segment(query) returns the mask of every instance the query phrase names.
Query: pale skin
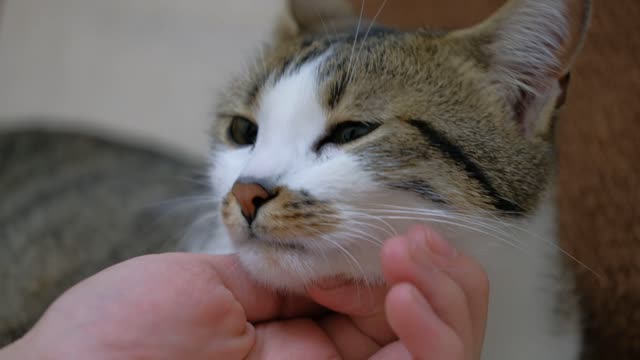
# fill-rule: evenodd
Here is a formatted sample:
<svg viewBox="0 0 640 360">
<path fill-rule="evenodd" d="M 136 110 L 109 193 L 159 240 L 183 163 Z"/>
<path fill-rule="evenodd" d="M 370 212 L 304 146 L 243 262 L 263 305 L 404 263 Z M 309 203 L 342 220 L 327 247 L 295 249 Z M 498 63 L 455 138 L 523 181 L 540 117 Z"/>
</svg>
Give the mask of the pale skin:
<svg viewBox="0 0 640 360">
<path fill-rule="evenodd" d="M 309 288 L 306 296 L 287 296 L 270 291 L 254 283 L 231 256 L 213 256 L 194 254 L 172 254 L 145 256 L 116 265 L 78 284 L 58 299 L 25 337 L 0 351 L 0 359 L 194 359 L 409 359 L 464 360 L 479 359 L 487 316 L 488 282 L 484 271 L 474 260 L 450 247 L 441 237 L 424 227 L 416 226 L 405 235 L 388 240 L 381 252 L 384 274 L 389 286 L 367 289 L 335 279 L 321 282 Z"/>
</svg>

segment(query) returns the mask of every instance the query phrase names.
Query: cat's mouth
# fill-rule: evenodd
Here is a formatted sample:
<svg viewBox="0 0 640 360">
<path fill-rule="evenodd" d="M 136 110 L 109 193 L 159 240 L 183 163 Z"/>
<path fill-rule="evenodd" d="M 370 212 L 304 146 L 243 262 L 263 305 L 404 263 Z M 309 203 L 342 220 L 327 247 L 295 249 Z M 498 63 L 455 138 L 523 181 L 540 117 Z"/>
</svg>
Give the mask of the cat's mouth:
<svg viewBox="0 0 640 360">
<path fill-rule="evenodd" d="M 307 248 L 305 246 L 298 244 L 290 243 L 286 243 L 270 241 L 265 241 L 260 243 L 260 246 L 268 247 L 269 248 L 280 251 L 291 251 L 298 252 L 302 253 L 307 251 Z"/>
<path fill-rule="evenodd" d="M 254 252 L 263 250 L 269 254 L 284 253 L 292 255 L 310 254 L 321 242 L 318 238 L 335 232 L 341 224 L 341 218 L 333 204 L 316 198 L 304 191 L 280 187 L 274 192 L 257 183 L 243 183 L 237 182 L 222 204 L 221 213 L 223 222 L 236 246 Z"/>
<path fill-rule="evenodd" d="M 244 246 L 255 247 L 272 250 L 281 251 L 304 253 L 308 251 L 307 247 L 299 243 L 290 242 L 278 240 L 267 239 L 251 234 L 246 240 L 239 242 L 238 246 Z"/>
</svg>

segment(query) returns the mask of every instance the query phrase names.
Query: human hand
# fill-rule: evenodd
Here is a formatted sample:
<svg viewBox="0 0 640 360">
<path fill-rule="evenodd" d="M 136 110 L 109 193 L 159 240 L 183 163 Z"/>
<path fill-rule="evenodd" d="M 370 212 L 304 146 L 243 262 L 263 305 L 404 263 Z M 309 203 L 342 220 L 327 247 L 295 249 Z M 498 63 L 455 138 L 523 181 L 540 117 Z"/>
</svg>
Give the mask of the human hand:
<svg viewBox="0 0 640 360">
<path fill-rule="evenodd" d="M 406 236 L 389 240 L 382 251 L 383 268 L 390 286 L 367 289 L 360 286 L 332 281 L 321 283 L 309 289 L 308 297 L 277 294 L 254 283 L 241 268 L 234 257 L 187 254 L 171 254 L 147 256 L 131 260 L 108 269 L 75 286 L 54 303 L 35 327 L 22 339 L 0 352 L 0 359 L 79 359 L 241 359 L 246 358 L 273 359 L 372 358 L 376 359 L 423 358 L 446 360 L 477 359 L 479 355 L 486 316 L 487 283 L 483 270 L 470 259 L 447 249 L 453 256 L 446 259 L 436 256 L 414 256 L 438 253 L 432 249 L 446 249 L 438 236 L 418 226 Z M 322 309 L 315 302 L 335 312 L 321 316 Z"/>
<path fill-rule="evenodd" d="M 471 258 L 459 252 L 445 241 L 440 235 L 423 226 L 414 226 L 407 235 L 393 238 L 386 242 L 381 253 L 384 275 L 389 286 L 388 291 L 378 288 L 368 292 L 350 284 L 330 290 L 318 288 L 308 289 L 313 300 L 338 313 L 319 321 L 336 345 L 342 359 L 361 359 L 368 358 L 376 360 L 395 359 L 463 360 L 480 359 L 488 310 L 489 281 L 483 268 Z"/>
</svg>

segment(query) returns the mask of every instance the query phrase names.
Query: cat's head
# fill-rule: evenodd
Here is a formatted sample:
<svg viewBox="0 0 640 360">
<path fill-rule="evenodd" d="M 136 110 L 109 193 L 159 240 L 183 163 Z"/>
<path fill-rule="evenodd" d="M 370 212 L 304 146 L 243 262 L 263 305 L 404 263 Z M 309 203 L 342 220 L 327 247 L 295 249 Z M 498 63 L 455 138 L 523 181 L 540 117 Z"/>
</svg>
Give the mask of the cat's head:
<svg viewBox="0 0 640 360">
<path fill-rule="evenodd" d="M 290 10 L 278 28 L 275 44 L 267 48 L 251 70 L 233 82 L 218 105 L 211 156 L 213 187 L 219 200 L 221 217 L 242 263 L 256 278 L 272 286 L 295 290 L 318 278 L 340 275 L 371 281 L 379 276 L 378 254 L 381 241 L 417 222 L 455 226 L 448 215 L 456 214 L 472 221 L 477 216 L 490 216 L 507 222 L 533 214 L 540 206 L 552 180 L 552 134 L 554 113 L 563 94 L 563 79 L 581 41 L 588 17 L 587 2 L 573 10 L 568 1 L 550 0 L 512 1 L 488 21 L 469 29 L 450 32 L 401 32 L 360 21 L 344 1 L 290 1 Z"/>
</svg>

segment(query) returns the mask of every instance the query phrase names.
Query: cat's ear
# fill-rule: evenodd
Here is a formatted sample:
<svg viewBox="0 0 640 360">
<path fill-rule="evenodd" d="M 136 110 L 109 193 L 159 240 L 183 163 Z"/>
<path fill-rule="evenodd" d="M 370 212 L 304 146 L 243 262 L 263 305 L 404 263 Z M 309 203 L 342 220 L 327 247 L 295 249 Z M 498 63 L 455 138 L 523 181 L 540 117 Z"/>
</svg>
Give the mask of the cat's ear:
<svg viewBox="0 0 640 360">
<path fill-rule="evenodd" d="M 552 131 L 552 114 L 564 98 L 571 67 L 584 42 L 591 14 L 591 0 L 513 0 L 508 2 L 496 14 L 484 22 L 470 29 L 460 31 L 458 35 L 474 38 L 474 44 L 480 44 L 489 69 L 489 78 L 492 86 L 496 86 L 514 107 L 514 115 L 528 136 L 545 136 Z"/>
<path fill-rule="evenodd" d="M 285 41 L 300 36 L 323 32 L 330 33 L 338 32 L 352 26 L 357 23 L 358 19 L 351 4 L 348 0 L 285 0 L 285 9 L 279 20 L 275 33 L 276 41 Z"/>
</svg>

